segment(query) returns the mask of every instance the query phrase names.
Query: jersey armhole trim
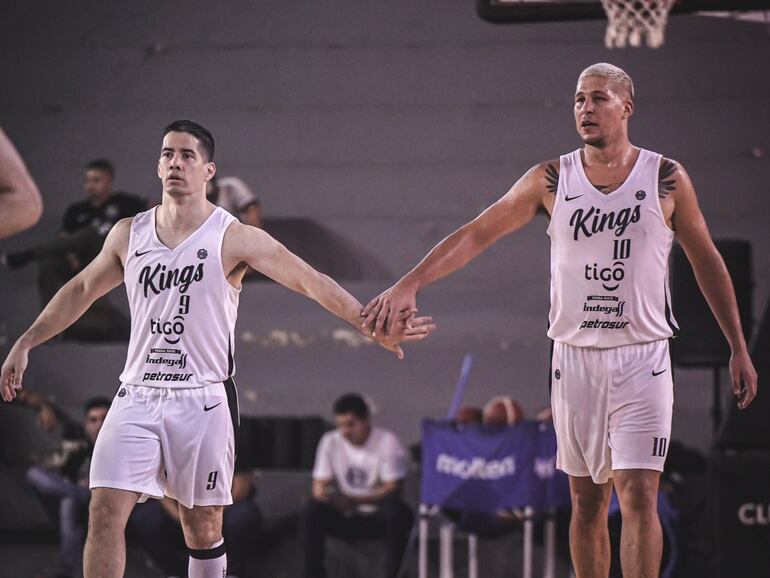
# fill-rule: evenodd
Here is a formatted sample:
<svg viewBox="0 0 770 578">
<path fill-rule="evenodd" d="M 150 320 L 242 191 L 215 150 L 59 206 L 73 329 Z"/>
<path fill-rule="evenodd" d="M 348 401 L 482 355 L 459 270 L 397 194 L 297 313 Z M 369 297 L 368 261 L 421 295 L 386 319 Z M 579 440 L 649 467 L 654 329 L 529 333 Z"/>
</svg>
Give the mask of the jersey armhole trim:
<svg viewBox="0 0 770 578">
<path fill-rule="evenodd" d="M 227 215 L 230 219 L 226 226 L 222 227 L 219 239 L 219 266 L 221 273 L 221 278 L 225 288 L 233 292 L 238 296 L 242 290 L 243 280 L 241 280 L 241 287 L 237 288 L 230 283 L 227 277 L 227 273 L 224 269 L 224 261 L 223 257 L 224 243 L 224 238 L 228 230 L 235 223 L 240 221 L 228 213 Z"/>
<path fill-rule="evenodd" d="M 666 221 L 665 216 L 659 195 L 660 173 L 661 164 L 664 158 L 662 154 L 656 153 L 657 157 L 655 165 L 656 169 L 655 173 L 654 188 L 654 196 L 657 208 L 658 215 L 665 229 L 673 234 L 674 234 L 674 230 L 670 227 Z"/>
</svg>

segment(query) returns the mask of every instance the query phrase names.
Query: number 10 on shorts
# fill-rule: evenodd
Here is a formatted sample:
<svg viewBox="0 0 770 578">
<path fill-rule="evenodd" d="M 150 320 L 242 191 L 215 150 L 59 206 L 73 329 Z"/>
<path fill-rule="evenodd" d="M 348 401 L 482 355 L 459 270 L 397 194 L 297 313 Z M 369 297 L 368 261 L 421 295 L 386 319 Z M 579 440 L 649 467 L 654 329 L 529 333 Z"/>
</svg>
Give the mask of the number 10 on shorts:
<svg viewBox="0 0 770 578">
<path fill-rule="evenodd" d="M 652 456 L 657 457 L 665 457 L 666 453 L 667 445 L 667 438 L 663 438 L 653 437 L 653 447 Z"/>
</svg>

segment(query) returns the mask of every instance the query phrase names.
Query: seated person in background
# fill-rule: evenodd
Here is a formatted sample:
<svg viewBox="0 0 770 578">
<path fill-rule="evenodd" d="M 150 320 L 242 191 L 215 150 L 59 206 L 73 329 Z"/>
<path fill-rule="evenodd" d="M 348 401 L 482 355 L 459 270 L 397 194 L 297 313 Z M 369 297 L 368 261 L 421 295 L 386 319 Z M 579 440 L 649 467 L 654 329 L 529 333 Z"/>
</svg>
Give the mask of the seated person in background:
<svg viewBox="0 0 770 578">
<path fill-rule="evenodd" d="M 115 223 L 122 218 L 131 217 L 147 209 L 147 201 L 130 194 L 112 191 L 114 169 L 109 160 L 97 159 L 86 164 L 84 188 L 87 199 L 70 205 L 65 211 L 61 229 L 55 239 L 38 245 L 30 249 L 0 256 L 0 262 L 10 269 L 18 269 L 33 261 L 37 261 L 39 268 L 38 284 L 41 303 L 46 304 L 61 287 L 91 262 L 101 249 L 107 234 Z M 104 297 L 93 304 L 89 311 L 67 330 L 65 337 L 87 340 L 127 340 L 129 328 L 128 319 Z"/>
<path fill-rule="evenodd" d="M 188 571 L 189 552 L 184 540 L 179 513 L 179 504 L 173 499 L 166 497 L 162 500 L 151 499 L 136 506 L 131 515 L 128 526 L 128 534 L 133 543 L 141 547 L 165 575 L 171 577 L 186 576 Z M 237 457 L 232 488 L 233 504 L 225 507 L 223 515 L 223 535 L 227 549 L 228 571 L 227 576 L 233 578 L 242 575 L 247 558 L 255 551 L 259 534 L 263 525 L 263 515 L 255 500 L 254 470 L 240 470 Z"/>
<path fill-rule="evenodd" d="M 209 202 L 223 208 L 238 219 L 244 224 L 250 225 L 258 228 L 262 228 L 261 202 L 244 181 L 237 177 L 219 177 L 215 175 L 207 184 L 206 195 Z M 242 280 L 247 281 L 269 281 L 270 279 L 261 273 L 249 267 Z"/>
<path fill-rule="evenodd" d="M 372 425 L 369 408 L 363 398 L 356 394 L 345 394 L 334 403 L 336 430 L 326 433 L 322 438 L 317 449 L 313 474 L 312 499 L 307 503 L 302 516 L 302 528 L 306 578 L 325 578 L 325 539 L 327 535 L 350 539 L 363 538 L 382 538 L 386 545 L 385 576 L 393 578 L 397 575 L 408 540 L 414 514 L 401 498 L 401 491 L 406 472 L 406 454 L 401 442 L 392 432 Z"/>
<path fill-rule="evenodd" d="M 482 425 L 493 427 L 509 427 L 516 424 L 523 419 L 524 414 L 520 404 L 508 396 L 496 396 L 488 401 L 483 410 Z"/>
<path fill-rule="evenodd" d="M 243 223 L 262 229 L 261 202 L 242 179 L 235 177 L 219 177 L 215 176 L 208 182 L 206 195 L 209 202 L 223 208 Z"/>
<path fill-rule="evenodd" d="M 57 578 L 74 577 L 81 560 L 87 522 L 88 506 L 90 501 L 89 478 L 90 463 L 94 445 L 110 406 L 110 399 L 98 397 L 90 399 L 84 406 L 85 417 L 82 430 L 75 424 L 67 423 L 64 415 L 40 395 L 24 389 L 24 394 L 19 396 L 19 402 L 38 410 L 38 422 L 44 430 L 50 433 L 61 425 L 63 441 L 62 448 L 48 464 L 31 466 L 27 472 L 27 480 L 46 505 L 53 508 L 55 514 L 53 522 L 58 526 L 60 543 Z"/>
<path fill-rule="evenodd" d="M 483 411 L 481 408 L 473 406 L 463 406 L 460 407 L 454 420 L 456 424 L 465 426 L 470 425 L 478 425 L 482 423 L 483 419 Z"/>
</svg>

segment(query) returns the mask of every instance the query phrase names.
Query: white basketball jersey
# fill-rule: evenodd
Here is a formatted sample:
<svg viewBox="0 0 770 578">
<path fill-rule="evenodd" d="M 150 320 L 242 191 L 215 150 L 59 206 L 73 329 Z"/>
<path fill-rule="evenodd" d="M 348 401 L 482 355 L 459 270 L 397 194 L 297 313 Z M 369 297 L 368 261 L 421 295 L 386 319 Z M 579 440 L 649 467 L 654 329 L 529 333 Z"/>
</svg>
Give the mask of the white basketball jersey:
<svg viewBox="0 0 770 578">
<path fill-rule="evenodd" d="M 177 247 L 172 250 L 162 244 L 157 235 L 154 209 L 136 215 L 131 226 L 128 250 L 125 264 L 124 279 L 131 312 L 131 334 L 125 368 L 119 379 L 126 384 L 162 387 L 188 388 L 223 382 L 234 374 L 234 331 L 240 292 L 226 280 L 221 259 L 222 242 L 226 229 L 236 219 L 222 208 L 216 208 L 203 224 Z"/>
<path fill-rule="evenodd" d="M 598 191 L 586 177 L 579 149 L 561 157 L 557 192 L 548 231 L 551 241 L 551 305 L 548 334 L 552 339 L 575 346 L 605 348 L 670 338 L 679 331 L 671 311 L 668 284 L 668 260 L 674 234 L 665 222 L 658 196 L 658 178 L 661 155 L 641 149 L 637 161 L 625 182 L 609 195 Z"/>
</svg>

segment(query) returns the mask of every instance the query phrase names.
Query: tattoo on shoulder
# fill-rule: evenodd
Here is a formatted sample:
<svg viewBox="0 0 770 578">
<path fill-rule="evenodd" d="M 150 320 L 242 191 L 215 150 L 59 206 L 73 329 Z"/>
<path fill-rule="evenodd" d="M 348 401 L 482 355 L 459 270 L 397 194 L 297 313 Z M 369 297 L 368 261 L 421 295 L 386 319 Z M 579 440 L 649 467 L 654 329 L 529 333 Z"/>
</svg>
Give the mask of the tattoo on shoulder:
<svg viewBox="0 0 770 578">
<path fill-rule="evenodd" d="M 673 175 L 677 169 L 677 164 L 673 161 L 664 158 L 662 159 L 659 171 L 659 184 L 658 188 L 659 198 L 665 198 L 676 189 L 676 181 Z"/>
<path fill-rule="evenodd" d="M 558 171 L 553 163 L 549 163 L 546 168 L 546 174 L 545 176 L 547 189 L 550 193 L 556 195 L 558 187 L 559 175 Z"/>
</svg>

